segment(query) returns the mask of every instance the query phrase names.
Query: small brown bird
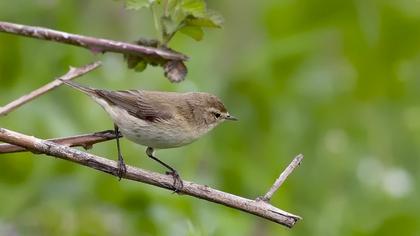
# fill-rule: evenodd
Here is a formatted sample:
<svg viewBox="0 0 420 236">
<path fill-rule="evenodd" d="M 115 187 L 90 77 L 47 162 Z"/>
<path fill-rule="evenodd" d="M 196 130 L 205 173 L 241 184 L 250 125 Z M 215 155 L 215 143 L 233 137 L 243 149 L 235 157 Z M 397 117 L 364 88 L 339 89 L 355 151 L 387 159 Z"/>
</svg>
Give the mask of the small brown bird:
<svg viewBox="0 0 420 236">
<path fill-rule="evenodd" d="M 219 124 L 226 120 L 238 120 L 230 115 L 224 105 L 218 97 L 207 93 L 197 92 L 182 93 L 138 90 L 111 91 L 86 87 L 70 81 L 60 80 L 64 83 L 88 95 L 95 101 L 104 108 L 113 120 L 116 137 L 120 133 L 129 140 L 142 145 L 147 146 L 146 155 L 170 170 L 166 173 L 173 176 L 174 180 L 174 190 L 178 191 L 183 187 L 182 182 L 176 170 L 154 156 L 154 149 L 163 149 L 179 147 L 190 143 L 196 140 Z M 126 173 L 126 167 L 120 149 L 119 140 L 117 137 L 118 160 L 118 175 L 120 178 Z"/>
</svg>

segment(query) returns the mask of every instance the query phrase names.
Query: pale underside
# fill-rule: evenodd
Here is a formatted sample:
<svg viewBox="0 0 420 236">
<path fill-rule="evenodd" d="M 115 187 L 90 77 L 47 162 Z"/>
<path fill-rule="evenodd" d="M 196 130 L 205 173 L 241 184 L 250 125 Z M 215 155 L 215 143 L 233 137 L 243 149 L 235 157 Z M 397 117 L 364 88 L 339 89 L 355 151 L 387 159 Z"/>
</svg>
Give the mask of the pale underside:
<svg viewBox="0 0 420 236">
<path fill-rule="evenodd" d="M 100 98 L 93 97 L 107 112 L 111 117 L 114 122 L 119 128 L 124 137 L 138 144 L 139 144 L 157 149 L 164 149 L 182 146 L 190 143 L 194 141 L 211 129 L 214 126 L 205 128 L 193 127 L 185 121 L 183 117 L 177 116 L 173 116 L 170 120 L 160 119 L 152 122 L 147 120 L 143 120 L 128 113 L 126 110 L 113 105 L 109 105 L 106 101 Z"/>
</svg>

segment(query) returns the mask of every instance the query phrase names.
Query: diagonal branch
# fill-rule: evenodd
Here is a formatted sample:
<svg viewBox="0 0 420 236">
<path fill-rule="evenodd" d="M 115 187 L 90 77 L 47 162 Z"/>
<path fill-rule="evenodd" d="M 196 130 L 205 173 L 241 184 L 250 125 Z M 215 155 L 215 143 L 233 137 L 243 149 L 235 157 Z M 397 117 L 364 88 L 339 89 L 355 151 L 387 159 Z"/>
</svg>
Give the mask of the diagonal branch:
<svg viewBox="0 0 420 236">
<path fill-rule="evenodd" d="M 102 64 L 98 61 L 78 68 L 70 67 L 69 71 L 64 75 L 53 81 L 35 90 L 30 93 L 19 98 L 0 108 L 0 116 L 4 116 L 6 115 L 15 109 L 43 94 L 59 86 L 63 83 L 61 80 L 71 80 L 81 76 L 97 68 Z"/>
<path fill-rule="evenodd" d="M 105 39 L 73 34 L 41 27 L 30 26 L 0 21 L 0 32 L 4 32 L 12 34 L 46 40 L 83 47 L 89 49 L 94 52 L 111 52 L 138 56 L 150 59 L 150 60 L 165 61 L 184 61 L 189 58 L 183 54 L 167 49 L 144 46 L 123 42 Z"/>
<path fill-rule="evenodd" d="M 58 144 L 67 146 L 72 147 L 76 147 L 80 146 L 87 150 L 91 148 L 95 144 L 106 141 L 116 139 L 115 132 L 112 130 L 107 130 L 105 131 L 97 132 L 89 134 L 80 135 L 60 138 L 49 139 L 47 140 Z M 12 153 L 19 152 L 24 152 L 29 150 L 22 147 L 6 143 L 2 143 L 4 144 L 0 144 L 0 154 Z"/>
<path fill-rule="evenodd" d="M 267 202 L 248 199 L 228 193 L 217 190 L 204 185 L 200 185 L 189 181 L 184 181 L 184 185 L 180 193 L 188 195 L 223 205 L 253 214 L 255 215 L 286 226 L 290 228 L 294 226 L 297 221 L 301 219 L 300 217 L 284 211 L 273 206 Z M 80 164 L 97 170 L 117 176 L 118 170 L 117 163 L 111 160 L 74 149 L 69 147 L 22 134 L 2 128 L 0 128 L 0 141 L 20 146 L 38 153 L 43 153 Z M 160 174 L 137 168 L 131 166 L 127 166 L 127 172 L 123 178 L 156 186 L 167 189 L 172 189 L 173 184 L 173 180 L 171 176 Z"/>
<path fill-rule="evenodd" d="M 266 194 L 262 197 L 257 198 L 257 200 L 261 200 L 267 202 L 269 202 L 271 199 L 273 195 L 280 187 L 285 181 L 290 174 L 294 171 L 294 169 L 300 165 L 303 159 L 303 155 L 299 153 L 287 167 L 280 175 L 276 180 L 275 182 Z"/>
</svg>

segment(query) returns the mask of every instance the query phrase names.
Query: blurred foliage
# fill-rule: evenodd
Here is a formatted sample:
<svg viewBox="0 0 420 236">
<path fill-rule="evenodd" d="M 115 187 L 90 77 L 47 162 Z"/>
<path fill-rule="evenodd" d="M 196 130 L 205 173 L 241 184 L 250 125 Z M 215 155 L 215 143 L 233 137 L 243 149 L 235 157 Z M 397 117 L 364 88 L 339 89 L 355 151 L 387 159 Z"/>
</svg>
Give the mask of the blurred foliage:
<svg viewBox="0 0 420 236">
<path fill-rule="evenodd" d="M 224 1 L 208 1 L 209 8 L 218 10 L 225 18 L 224 30 L 210 31 L 204 40 L 197 44 L 182 34 L 176 34 L 169 46 L 190 56 L 188 80 L 175 85 L 164 79 L 158 68 L 150 67 L 140 74 L 126 68 L 121 56 L 113 54 L 95 55 L 84 49 L 0 33 L 0 103 L 4 104 L 44 84 L 65 72 L 69 65 L 78 66 L 100 59 L 104 61 L 103 67 L 79 79 L 79 83 L 111 89 L 137 88 L 170 91 L 207 91 L 222 97 L 232 114 L 240 118 L 239 123 L 225 123 L 200 140 L 186 147 L 158 151 L 158 156 L 177 168 L 184 178 L 247 197 L 254 198 L 266 191 L 280 172 L 298 152 L 306 155 L 303 165 L 296 170 L 273 198 L 274 205 L 304 217 L 292 230 L 241 212 L 189 197 L 175 195 L 166 190 L 128 181 L 117 182 L 117 178 L 61 160 L 25 153 L 0 156 L 0 235 L 317 235 L 321 236 L 336 235 L 420 235 L 420 203 L 418 199 L 420 183 L 420 103 L 418 97 L 420 86 L 420 1 L 304 0 Z M 154 38 L 153 18 L 150 12 L 127 11 L 119 2 L 98 0 L 84 1 L 31 0 L 0 1 L 0 20 L 48 27 L 64 31 L 134 42 L 139 36 Z M 112 123 L 103 110 L 87 97 L 63 86 L 1 118 L 0 126 L 45 138 L 78 134 L 112 128 Z M 122 144 L 126 161 L 132 165 L 163 172 L 161 168 L 147 158 L 142 147 L 123 140 Z M 108 142 L 94 146 L 91 152 L 116 160 L 115 142 Z"/>
</svg>

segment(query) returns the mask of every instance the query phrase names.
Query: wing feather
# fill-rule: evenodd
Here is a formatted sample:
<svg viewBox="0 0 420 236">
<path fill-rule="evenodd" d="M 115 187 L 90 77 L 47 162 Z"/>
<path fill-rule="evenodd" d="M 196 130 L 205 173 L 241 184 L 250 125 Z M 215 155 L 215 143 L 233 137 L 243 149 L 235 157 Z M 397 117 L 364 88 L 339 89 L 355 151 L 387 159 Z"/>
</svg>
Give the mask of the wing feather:
<svg viewBox="0 0 420 236">
<path fill-rule="evenodd" d="M 96 94 L 100 97 L 104 99 L 109 103 L 124 109 L 131 115 L 143 120 L 151 122 L 155 122 L 159 120 L 167 120 L 172 118 L 169 108 L 168 104 L 163 103 L 162 101 L 155 96 L 144 96 L 146 92 L 139 90 L 115 91 L 100 90 L 96 90 Z"/>
</svg>

